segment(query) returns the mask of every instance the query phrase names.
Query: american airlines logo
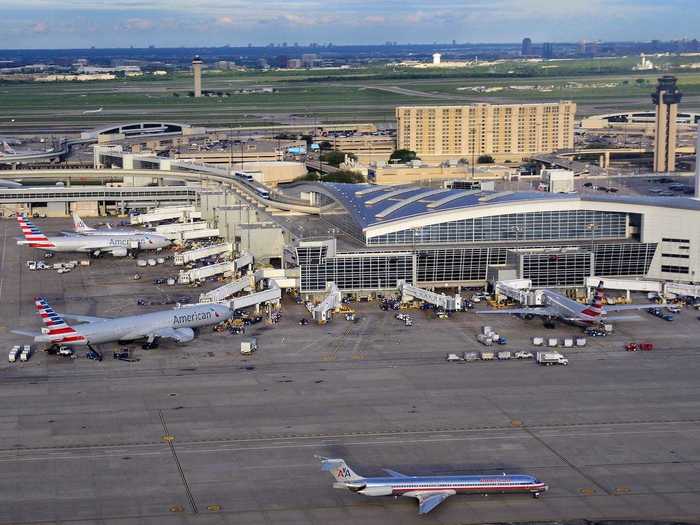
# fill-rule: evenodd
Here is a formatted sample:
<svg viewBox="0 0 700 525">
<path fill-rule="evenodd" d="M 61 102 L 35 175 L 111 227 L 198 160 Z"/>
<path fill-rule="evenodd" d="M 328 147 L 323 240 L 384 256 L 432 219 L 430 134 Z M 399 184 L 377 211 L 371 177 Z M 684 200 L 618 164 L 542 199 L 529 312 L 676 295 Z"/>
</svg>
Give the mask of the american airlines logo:
<svg viewBox="0 0 700 525">
<path fill-rule="evenodd" d="M 210 310 L 206 312 L 199 312 L 195 313 L 178 315 L 174 315 L 173 320 L 173 325 L 180 325 L 197 321 L 202 321 L 207 320 L 212 318 L 212 314 Z"/>
<path fill-rule="evenodd" d="M 351 477 L 350 470 L 346 467 L 342 467 L 338 469 L 338 473 L 337 474 L 339 478 L 347 478 Z"/>
</svg>

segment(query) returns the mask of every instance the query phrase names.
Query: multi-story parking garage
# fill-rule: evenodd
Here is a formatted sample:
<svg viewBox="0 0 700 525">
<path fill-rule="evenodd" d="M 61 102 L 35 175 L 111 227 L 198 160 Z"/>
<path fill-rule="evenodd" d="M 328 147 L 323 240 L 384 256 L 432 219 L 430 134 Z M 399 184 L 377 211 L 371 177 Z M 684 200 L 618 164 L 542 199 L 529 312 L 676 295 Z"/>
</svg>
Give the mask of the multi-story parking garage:
<svg viewBox="0 0 700 525">
<path fill-rule="evenodd" d="M 345 234 L 344 238 L 362 240 L 354 245 L 324 241 L 302 242 L 296 249 L 301 272 L 301 288 L 303 292 L 321 291 L 330 280 L 346 291 L 394 290 L 399 279 L 424 287 L 444 287 L 482 285 L 493 272 L 532 280 L 535 286 L 567 287 L 584 285 L 587 276 L 644 278 L 695 283 L 699 262 L 700 232 L 692 226 L 700 217 L 700 200 L 684 197 L 654 197 L 560 194 L 533 192 L 491 192 L 315 183 L 296 188 L 313 197 L 321 207 L 323 219 Z"/>
</svg>

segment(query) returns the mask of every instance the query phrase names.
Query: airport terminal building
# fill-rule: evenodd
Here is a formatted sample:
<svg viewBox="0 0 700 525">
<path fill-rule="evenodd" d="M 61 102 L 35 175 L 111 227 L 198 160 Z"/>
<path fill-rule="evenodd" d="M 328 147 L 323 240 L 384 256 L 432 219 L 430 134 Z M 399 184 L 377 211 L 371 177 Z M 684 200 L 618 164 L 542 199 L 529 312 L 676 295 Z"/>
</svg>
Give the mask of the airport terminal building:
<svg viewBox="0 0 700 525">
<path fill-rule="evenodd" d="M 535 287 L 582 287 L 589 276 L 650 279 L 692 283 L 698 280 L 700 231 L 692 226 L 700 217 L 700 200 L 686 197 L 661 197 L 561 194 L 534 192 L 497 192 L 432 189 L 409 186 L 394 187 L 329 183 L 310 183 L 298 189 L 313 198 L 321 209 L 321 218 L 341 233 L 338 242 L 325 240 L 299 242 L 295 248 L 299 267 L 302 292 L 320 292 L 330 280 L 345 292 L 395 290 L 399 279 L 427 289 L 485 285 L 488 279 L 516 278 L 531 279 Z"/>
</svg>

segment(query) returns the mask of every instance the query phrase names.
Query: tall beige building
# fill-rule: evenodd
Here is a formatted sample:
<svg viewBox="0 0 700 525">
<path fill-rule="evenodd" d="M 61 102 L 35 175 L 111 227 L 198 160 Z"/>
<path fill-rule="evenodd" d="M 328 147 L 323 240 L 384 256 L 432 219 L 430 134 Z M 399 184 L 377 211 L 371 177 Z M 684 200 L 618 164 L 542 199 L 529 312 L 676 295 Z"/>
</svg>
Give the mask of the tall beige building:
<svg viewBox="0 0 700 525">
<path fill-rule="evenodd" d="M 678 106 L 683 95 L 676 86 L 677 79 L 672 76 L 664 76 L 658 79 L 657 89 L 652 95 L 652 100 L 656 107 L 655 133 L 654 172 L 675 172 L 675 162 L 677 135 L 677 120 Z"/>
<path fill-rule="evenodd" d="M 461 106 L 405 106 L 396 108 L 397 130 L 397 148 L 414 150 L 423 160 L 438 160 L 454 158 L 470 158 L 474 156 L 491 155 L 498 162 L 507 160 L 518 161 L 536 153 L 547 153 L 562 149 L 572 149 L 574 145 L 574 123 L 576 104 L 570 101 L 555 103 L 502 105 L 480 104 Z"/>
<path fill-rule="evenodd" d="M 192 62 L 193 73 L 194 83 L 194 97 L 198 98 L 202 96 L 202 64 L 203 62 L 199 56 L 195 56 Z"/>
</svg>

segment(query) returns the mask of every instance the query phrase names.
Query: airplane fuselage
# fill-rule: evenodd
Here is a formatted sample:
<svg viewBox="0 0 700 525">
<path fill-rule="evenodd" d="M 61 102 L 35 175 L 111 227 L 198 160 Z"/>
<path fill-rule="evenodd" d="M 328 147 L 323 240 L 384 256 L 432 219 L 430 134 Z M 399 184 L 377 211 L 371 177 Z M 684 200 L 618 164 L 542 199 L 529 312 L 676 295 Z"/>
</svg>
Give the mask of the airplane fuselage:
<svg viewBox="0 0 700 525">
<path fill-rule="evenodd" d="M 43 240 L 29 241 L 31 240 L 20 241 L 21 244 L 26 244 L 36 248 L 54 252 L 71 252 L 90 253 L 98 251 L 122 251 L 137 248 L 141 250 L 153 250 L 170 246 L 170 241 L 161 236 L 140 233 L 138 234 L 99 235 L 51 236 Z"/>
<path fill-rule="evenodd" d="M 356 481 L 338 482 L 334 485 L 338 488 L 346 488 L 351 491 L 369 496 L 410 495 L 414 492 L 422 493 L 451 491 L 464 494 L 529 493 L 537 496 L 548 489 L 547 485 L 532 476 L 524 475 L 470 475 L 468 476 L 450 476 L 440 477 L 436 476 L 422 477 L 386 477 L 366 478 Z"/>
<path fill-rule="evenodd" d="M 216 324 L 229 319 L 233 313 L 227 306 L 216 304 L 190 306 L 143 314 L 71 325 L 71 328 L 77 332 L 76 336 L 70 335 L 62 340 L 48 334 L 35 337 L 35 342 L 51 342 L 74 346 L 80 346 L 119 341 L 131 341 L 145 338 L 164 329 L 191 329 Z"/>
</svg>

